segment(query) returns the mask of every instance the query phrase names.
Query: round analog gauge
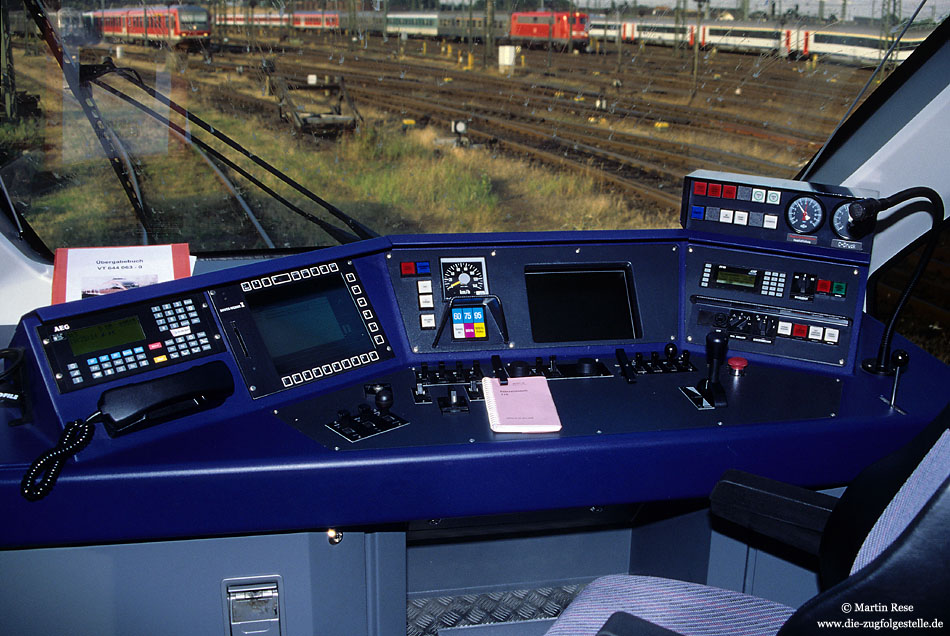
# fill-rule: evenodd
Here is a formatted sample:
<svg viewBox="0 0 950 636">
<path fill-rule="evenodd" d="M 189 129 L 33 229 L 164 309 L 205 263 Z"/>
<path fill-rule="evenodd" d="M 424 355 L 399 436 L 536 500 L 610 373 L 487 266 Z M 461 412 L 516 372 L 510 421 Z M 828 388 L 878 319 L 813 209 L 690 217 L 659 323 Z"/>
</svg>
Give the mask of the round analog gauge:
<svg viewBox="0 0 950 636">
<path fill-rule="evenodd" d="M 807 196 L 803 196 L 793 200 L 787 209 L 786 216 L 789 226 L 796 232 L 800 234 L 809 234 L 814 232 L 821 226 L 824 215 L 824 210 L 821 204 L 817 199 Z"/>
<path fill-rule="evenodd" d="M 466 258 L 454 258 L 440 259 L 441 267 L 443 291 L 446 299 L 457 296 L 484 295 L 488 294 L 488 288 L 485 261 L 484 257 L 470 257 Z"/>
<path fill-rule="evenodd" d="M 854 236 L 851 232 L 849 226 L 851 221 L 850 212 L 850 203 L 845 203 L 838 206 L 834 211 L 832 217 L 832 226 L 835 233 L 841 238 L 847 240 L 854 240 Z"/>
</svg>

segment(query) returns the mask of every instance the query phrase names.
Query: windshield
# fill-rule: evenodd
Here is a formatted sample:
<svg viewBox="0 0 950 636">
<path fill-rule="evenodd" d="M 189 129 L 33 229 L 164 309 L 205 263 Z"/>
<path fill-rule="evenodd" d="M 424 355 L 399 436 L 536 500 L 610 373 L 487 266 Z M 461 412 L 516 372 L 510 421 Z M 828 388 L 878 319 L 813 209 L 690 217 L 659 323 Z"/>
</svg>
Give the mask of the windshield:
<svg viewBox="0 0 950 636">
<path fill-rule="evenodd" d="M 4 55 L 5 118 L 0 128 L 2 176 L 19 212 L 49 247 L 187 242 L 192 252 L 316 247 L 335 244 L 359 233 L 317 203 L 322 200 L 378 234 L 475 231 L 515 231 L 676 227 L 683 176 L 701 168 L 792 178 L 809 161 L 869 81 L 874 87 L 928 35 L 950 7 L 950 0 L 928 4 L 875 78 L 871 74 L 915 7 L 898 3 L 818 3 L 746 3 L 746 10 L 709 2 L 678 11 L 649 6 L 555 3 L 554 10 L 512 2 L 461 4 L 339 3 L 217 2 L 189 5 L 66 0 L 47 13 L 63 42 L 67 58 L 93 76 L 85 110 L 72 91 L 79 77 L 66 78 L 22 5 L 5 2 L 4 28 L 11 31 Z M 139 80 L 173 102 L 156 99 L 134 84 Z M 98 136 L 90 122 L 89 107 L 102 115 Z M 569 28 L 569 11 L 577 11 L 577 23 L 590 29 Z"/>
</svg>

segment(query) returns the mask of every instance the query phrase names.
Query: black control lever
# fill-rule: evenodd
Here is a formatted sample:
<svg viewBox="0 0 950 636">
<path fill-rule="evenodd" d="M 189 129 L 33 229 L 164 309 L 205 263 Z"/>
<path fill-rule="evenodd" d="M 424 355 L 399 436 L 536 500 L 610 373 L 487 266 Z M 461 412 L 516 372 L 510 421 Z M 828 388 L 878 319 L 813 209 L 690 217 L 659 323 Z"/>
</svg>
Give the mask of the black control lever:
<svg viewBox="0 0 950 636">
<path fill-rule="evenodd" d="M 725 333 L 713 331 L 706 335 L 706 349 L 707 377 L 701 380 L 695 388 L 702 396 L 716 408 L 727 407 L 727 402 L 724 389 L 719 380 L 720 370 L 725 361 L 728 348 L 728 337 Z"/>
<path fill-rule="evenodd" d="M 615 353 L 620 369 L 622 375 L 628 384 L 636 383 L 636 372 L 632 367 L 628 356 L 622 348 L 617 348 Z"/>
<path fill-rule="evenodd" d="M 891 359 L 891 363 L 894 369 L 894 379 L 889 404 L 890 408 L 897 410 L 896 401 L 899 383 L 902 371 L 907 365 L 909 361 L 909 355 L 905 350 L 897 349 L 892 354 Z"/>
<path fill-rule="evenodd" d="M 499 379 L 500 385 L 508 385 L 508 374 L 503 363 L 502 363 L 499 355 L 491 355 L 491 361 L 494 377 Z"/>
</svg>

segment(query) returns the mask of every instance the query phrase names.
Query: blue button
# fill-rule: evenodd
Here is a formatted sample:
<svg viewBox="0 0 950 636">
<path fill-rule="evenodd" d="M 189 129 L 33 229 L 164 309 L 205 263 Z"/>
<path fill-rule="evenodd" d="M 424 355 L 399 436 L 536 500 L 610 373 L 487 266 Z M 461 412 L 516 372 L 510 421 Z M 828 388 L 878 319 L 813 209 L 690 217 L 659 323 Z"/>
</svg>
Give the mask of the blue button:
<svg viewBox="0 0 950 636">
<path fill-rule="evenodd" d="M 120 359 L 122 357 L 120 352 L 115 352 L 111 354 L 110 353 L 110 358 L 114 360 L 116 359 Z"/>
<path fill-rule="evenodd" d="M 430 264 L 428 261 L 416 262 L 416 270 L 417 274 L 431 274 Z"/>
<path fill-rule="evenodd" d="M 132 355 L 133 351 L 131 349 L 127 349 L 122 351 L 122 356 L 128 356 Z"/>
<path fill-rule="evenodd" d="M 86 361 L 88 365 L 95 365 L 98 361 L 98 359 L 96 358 L 91 358 Z"/>
<path fill-rule="evenodd" d="M 474 308 L 473 311 L 473 322 L 484 322 L 484 308 Z"/>
<path fill-rule="evenodd" d="M 108 355 L 103 355 L 98 358 L 98 360 L 101 362 L 105 362 L 109 360 L 110 359 Z"/>
<path fill-rule="evenodd" d="M 463 322 L 468 323 L 473 322 L 473 309 L 465 308 L 463 311 Z"/>
<path fill-rule="evenodd" d="M 139 347 L 135 347 L 133 351 L 137 354 L 139 353 L 143 353 L 144 352 L 144 348 L 140 346 Z"/>
<path fill-rule="evenodd" d="M 702 220 L 704 217 L 704 207 L 700 206 L 691 206 L 691 218 L 696 219 Z"/>
</svg>

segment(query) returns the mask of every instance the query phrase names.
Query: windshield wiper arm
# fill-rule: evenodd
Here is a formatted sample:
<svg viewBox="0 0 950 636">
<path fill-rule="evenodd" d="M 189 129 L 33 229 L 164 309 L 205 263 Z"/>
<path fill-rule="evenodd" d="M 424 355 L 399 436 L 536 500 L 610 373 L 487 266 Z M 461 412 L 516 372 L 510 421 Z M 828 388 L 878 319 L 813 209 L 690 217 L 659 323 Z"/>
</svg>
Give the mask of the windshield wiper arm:
<svg viewBox="0 0 950 636">
<path fill-rule="evenodd" d="M 135 107 L 175 132 L 236 172 L 289 209 L 311 222 L 317 225 L 335 240 L 342 244 L 356 242 L 359 238 L 303 210 L 286 199 L 256 178 L 246 170 L 235 163 L 207 144 L 167 118 L 121 91 L 98 79 L 92 79 L 92 83 L 113 95 Z"/>
<path fill-rule="evenodd" d="M 146 238 L 151 234 L 153 225 L 151 215 L 147 210 L 134 185 L 136 181 L 134 165 L 125 162 L 112 137 L 118 138 L 102 117 L 88 84 L 82 82 L 80 65 L 64 54 L 62 42 L 49 21 L 44 8 L 35 0 L 23 0 L 26 9 L 37 26 L 52 54 L 61 68 L 70 90 L 82 109 L 133 207 L 133 211 L 144 229 Z"/>
<path fill-rule="evenodd" d="M 188 121 L 193 123 L 247 158 L 325 209 L 329 213 L 344 223 L 361 239 L 376 238 L 378 234 L 330 203 L 303 186 L 278 169 L 255 154 L 249 151 L 232 139 L 166 96 L 147 85 L 135 74 L 128 73 L 123 69 L 113 66 L 116 73 L 148 94 L 154 99 L 169 107 Z M 112 64 L 110 59 L 106 64 Z"/>
</svg>

